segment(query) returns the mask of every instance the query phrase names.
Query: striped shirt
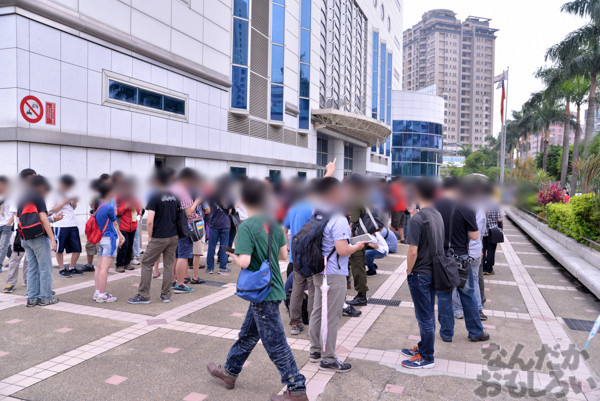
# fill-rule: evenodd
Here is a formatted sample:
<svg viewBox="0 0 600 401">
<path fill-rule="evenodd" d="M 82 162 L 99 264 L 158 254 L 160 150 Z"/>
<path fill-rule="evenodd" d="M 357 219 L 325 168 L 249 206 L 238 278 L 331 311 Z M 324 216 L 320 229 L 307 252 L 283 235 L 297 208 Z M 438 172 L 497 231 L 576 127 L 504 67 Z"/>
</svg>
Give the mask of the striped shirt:
<svg viewBox="0 0 600 401">
<path fill-rule="evenodd" d="M 484 232 L 483 236 L 488 236 L 491 228 L 498 228 L 498 219 L 502 218 L 502 215 L 499 206 L 493 202 L 490 206 L 487 212 L 486 226 Z"/>
</svg>

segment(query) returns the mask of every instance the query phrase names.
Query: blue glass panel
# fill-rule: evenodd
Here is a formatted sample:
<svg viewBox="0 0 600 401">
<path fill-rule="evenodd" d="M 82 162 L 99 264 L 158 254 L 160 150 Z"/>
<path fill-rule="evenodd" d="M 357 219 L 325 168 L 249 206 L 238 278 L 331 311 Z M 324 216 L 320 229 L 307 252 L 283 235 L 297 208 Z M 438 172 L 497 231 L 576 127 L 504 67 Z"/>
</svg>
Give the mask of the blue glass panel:
<svg viewBox="0 0 600 401">
<path fill-rule="evenodd" d="M 183 100 L 173 98 L 165 96 L 164 97 L 164 110 L 170 112 L 182 115 L 185 115 L 185 101 Z"/>
<path fill-rule="evenodd" d="M 391 140 L 389 137 L 386 142 L 385 152 L 386 156 L 390 157 L 391 145 Z"/>
<path fill-rule="evenodd" d="M 285 21 L 285 8 L 276 4 L 273 4 L 272 9 L 273 9 L 272 24 L 272 43 L 275 43 L 283 45 L 284 43 Z"/>
<path fill-rule="evenodd" d="M 436 133 L 438 135 L 442 135 L 443 133 L 443 128 L 442 124 L 436 124 L 435 134 Z"/>
<path fill-rule="evenodd" d="M 283 86 L 271 84 L 271 119 L 281 121 L 283 120 Z"/>
<path fill-rule="evenodd" d="M 423 162 L 427 162 L 428 156 L 428 152 L 426 151 L 420 151 L 420 159 L 419 161 Z"/>
<path fill-rule="evenodd" d="M 285 6 L 285 0 L 273 0 L 273 3 L 279 4 L 283 6 L 284 4 Z"/>
<path fill-rule="evenodd" d="M 304 29 L 300 29 L 300 62 L 306 63 L 310 63 L 311 33 L 311 31 Z"/>
<path fill-rule="evenodd" d="M 283 84 L 284 62 L 284 47 L 276 45 L 272 45 L 271 74 L 271 82 L 276 83 Z"/>
<path fill-rule="evenodd" d="M 248 76 L 248 72 L 247 68 L 234 66 L 232 68 L 232 78 L 231 101 L 231 107 L 234 108 L 247 109 L 247 96 Z"/>
<path fill-rule="evenodd" d="M 163 109 L 163 96 L 152 92 L 139 89 L 138 92 L 138 104 L 148 107 L 159 109 Z"/>
<path fill-rule="evenodd" d="M 403 146 L 402 143 L 403 143 L 402 136 L 404 134 L 394 132 L 392 135 L 392 147 L 398 147 Z"/>
<path fill-rule="evenodd" d="M 137 103 L 137 88 L 119 83 L 111 80 L 109 82 L 109 98 L 123 101 L 131 103 Z"/>
<path fill-rule="evenodd" d="M 302 129 L 309 129 L 310 118 L 310 114 L 309 99 L 299 99 L 299 108 L 300 112 L 299 117 L 299 128 Z"/>
<path fill-rule="evenodd" d="M 393 131 L 396 132 L 405 132 L 406 130 L 406 121 L 402 120 L 394 120 L 393 123 Z"/>
<path fill-rule="evenodd" d="M 392 176 L 397 176 L 402 175 L 401 164 L 399 163 L 392 163 Z"/>
<path fill-rule="evenodd" d="M 248 19 L 249 14 L 248 9 L 249 11 L 249 0 L 234 0 L 234 2 L 233 15 L 239 17 L 243 18 Z"/>
<path fill-rule="evenodd" d="M 377 92 L 372 92 L 372 118 L 377 118 L 377 105 L 378 101 L 377 96 Z"/>
<path fill-rule="evenodd" d="M 248 65 L 248 21 L 243 20 L 235 18 L 233 20 L 233 49 L 232 62 L 235 64 L 244 65 Z"/>
<path fill-rule="evenodd" d="M 305 28 L 310 29 L 311 27 L 311 5 L 312 1 L 310 0 L 301 0 L 301 14 L 300 23 L 302 28 Z"/>
<path fill-rule="evenodd" d="M 310 89 L 310 65 L 306 64 L 300 64 L 300 81 L 299 96 L 304 97 L 309 97 Z"/>
</svg>

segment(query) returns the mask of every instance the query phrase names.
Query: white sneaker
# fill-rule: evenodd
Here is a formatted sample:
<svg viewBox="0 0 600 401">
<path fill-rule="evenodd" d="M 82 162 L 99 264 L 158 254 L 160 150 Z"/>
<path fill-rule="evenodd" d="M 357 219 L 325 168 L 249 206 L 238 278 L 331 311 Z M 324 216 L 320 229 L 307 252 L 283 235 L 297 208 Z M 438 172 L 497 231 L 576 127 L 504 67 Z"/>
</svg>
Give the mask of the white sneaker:
<svg viewBox="0 0 600 401">
<path fill-rule="evenodd" d="M 98 303 L 110 303 L 118 301 L 116 300 L 118 299 L 110 294 L 106 293 L 105 295 L 101 295 L 97 297 L 95 301 Z"/>
<path fill-rule="evenodd" d="M 131 260 L 130 264 L 133 265 L 140 265 L 140 261 L 138 259 L 134 259 L 132 260 Z"/>
<path fill-rule="evenodd" d="M 97 300 L 100 296 L 100 294 L 95 292 L 94 291 L 93 299 L 92 297 L 93 301 L 97 301 Z"/>
</svg>

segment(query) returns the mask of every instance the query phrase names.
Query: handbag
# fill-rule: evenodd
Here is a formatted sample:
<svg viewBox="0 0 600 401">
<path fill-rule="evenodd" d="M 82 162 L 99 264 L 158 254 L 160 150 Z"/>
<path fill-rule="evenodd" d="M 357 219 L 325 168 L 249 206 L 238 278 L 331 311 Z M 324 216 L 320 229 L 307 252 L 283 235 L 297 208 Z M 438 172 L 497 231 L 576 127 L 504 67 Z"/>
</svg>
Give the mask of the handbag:
<svg viewBox="0 0 600 401">
<path fill-rule="evenodd" d="M 178 236 L 180 239 L 192 236 L 192 231 L 190 228 L 186 211 L 181 206 L 180 202 L 178 202 L 178 210 L 176 216 L 176 225 Z"/>
<path fill-rule="evenodd" d="M 425 230 L 426 232 L 431 253 L 433 265 L 432 268 L 432 280 L 433 286 L 436 291 L 443 292 L 451 291 L 460 284 L 460 280 L 458 272 L 458 267 L 455 258 L 444 253 L 440 254 L 437 251 L 437 245 L 433 238 L 431 224 L 424 214 L 420 214 L 423 218 Z"/>
<path fill-rule="evenodd" d="M 202 217 L 198 217 L 200 218 L 194 219 L 191 223 L 191 238 L 193 242 L 195 242 L 199 241 L 204 237 L 205 233 L 205 225 L 204 220 Z"/>
<path fill-rule="evenodd" d="M 451 211 L 449 229 L 448 248 L 449 256 L 454 258 L 455 262 L 457 266 L 459 279 L 459 283 L 457 287 L 461 289 L 465 287 L 469 277 L 469 270 L 470 272 L 472 258 L 469 257 L 466 259 L 459 258 L 454 252 L 453 248 L 451 246 L 451 240 L 453 229 L 453 220 L 456 209 L 455 205 L 453 204 Z"/>
<path fill-rule="evenodd" d="M 504 235 L 502 230 L 498 227 L 491 227 L 489 231 L 489 239 L 492 244 L 496 244 L 505 242 L 504 241 Z"/>
<path fill-rule="evenodd" d="M 378 231 L 384 227 L 384 225 L 377 211 L 372 211 L 367 207 L 365 207 L 365 212 L 361 214 L 358 223 L 354 223 L 354 236 L 365 234 L 373 234 Z"/>
<path fill-rule="evenodd" d="M 264 301 L 271 291 L 273 285 L 271 268 L 272 240 L 273 238 L 274 224 L 270 223 L 269 225 L 268 240 L 268 254 L 267 259 L 263 262 L 258 270 L 254 271 L 250 271 L 248 268 L 242 269 L 238 278 L 236 286 L 236 295 L 243 299 L 253 303 L 260 303 Z"/>
</svg>

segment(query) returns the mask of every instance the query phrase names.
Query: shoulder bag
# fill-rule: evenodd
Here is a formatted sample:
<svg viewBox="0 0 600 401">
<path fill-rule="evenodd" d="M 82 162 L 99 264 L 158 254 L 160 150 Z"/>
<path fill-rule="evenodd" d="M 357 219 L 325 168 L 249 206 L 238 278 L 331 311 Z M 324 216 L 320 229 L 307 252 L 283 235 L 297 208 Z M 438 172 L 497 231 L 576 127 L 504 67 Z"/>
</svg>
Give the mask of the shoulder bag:
<svg viewBox="0 0 600 401">
<path fill-rule="evenodd" d="M 239 297 L 252 303 L 259 303 L 263 302 L 271 291 L 273 286 L 271 266 L 272 262 L 271 258 L 272 250 L 273 231 L 275 226 L 273 223 L 269 223 L 268 242 L 268 254 L 267 259 L 263 262 L 258 270 L 254 271 L 250 271 L 248 268 L 242 269 L 239 275 L 236 287 L 236 293 Z"/>
<path fill-rule="evenodd" d="M 438 245 L 434 240 L 430 223 L 425 214 L 421 214 L 424 222 L 424 228 L 427 236 L 432 258 L 432 280 L 433 286 L 436 291 L 443 292 L 451 291 L 460 284 L 460 280 L 458 272 L 458 266 L 454 257 L 446 255 L 443 251 L 440 255 L 437 251 Z"/>
</svg>

